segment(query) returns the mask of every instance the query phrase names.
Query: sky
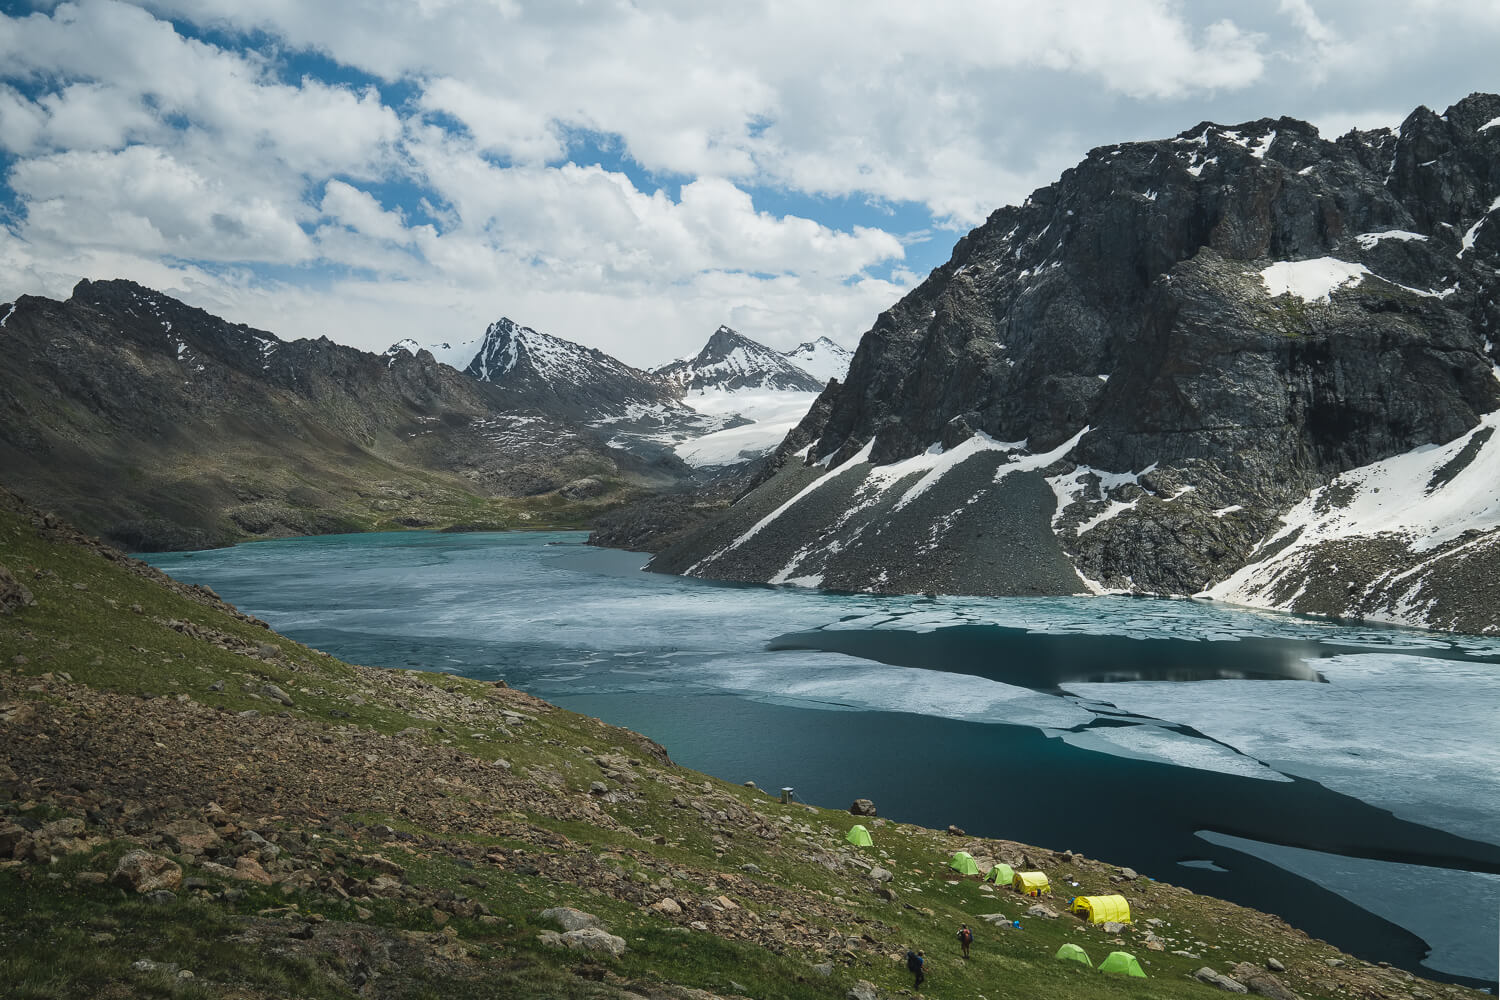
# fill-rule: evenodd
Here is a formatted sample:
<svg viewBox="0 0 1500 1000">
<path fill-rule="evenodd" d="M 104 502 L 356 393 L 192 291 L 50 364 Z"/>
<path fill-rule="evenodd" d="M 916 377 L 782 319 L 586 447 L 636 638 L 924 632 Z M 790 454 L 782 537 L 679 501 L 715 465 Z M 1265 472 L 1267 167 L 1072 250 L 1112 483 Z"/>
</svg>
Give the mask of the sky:
<svg viewBox="0 0 1500 1000">
<path fill-rule="evenodd" d="M 25 293 L 65 298 L 79 278 L 130 278 L 218 314 L 290 338 L 319 336 L 377 352 L 407 336 L 425 344 L 471 340 L 501 315 L 646 367 L 695 352 L 720 323 L 781 349 L 824 335 L 851 348 L 880 313 L 947 259 L 957 238 L 1002 205 L 1018 203 L 1097 146 L 1173 135 L 1205 119 L 1227 124 L 1284 114 L 1312 121 L 1327 135 L 1397 124 L 1419 104 L 1440 110 L 1476 90 L 1500 90 L 1500 0 L 740 0 L 732 5 L 683 0 L 340 0 L 202 0 L 35 2 L 0 0 L 0 304 Z"/>
</svg>

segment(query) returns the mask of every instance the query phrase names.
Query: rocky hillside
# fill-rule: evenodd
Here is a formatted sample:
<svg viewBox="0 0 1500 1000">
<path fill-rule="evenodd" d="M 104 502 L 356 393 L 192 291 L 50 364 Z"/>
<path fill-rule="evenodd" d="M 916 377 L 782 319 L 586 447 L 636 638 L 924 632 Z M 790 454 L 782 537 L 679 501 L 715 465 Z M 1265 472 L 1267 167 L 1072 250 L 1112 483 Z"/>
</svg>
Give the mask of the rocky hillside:
<svg viewBox="0 0 1500 1000">
<path fill-rule="evenodd" d="M 855 849 L 843 837 L 856 816 L 777 799 L 679 767 L 648 738 L 561 710 L 501 683 L 346 664 L 278 635 L 201 588 L 179 584 L 0 492 L 0 972 L 7 997 L 337 998 L 478 997 L 703 1000 L 730 997 L 881 1000 L 906 992 L 905 950 L 926 949 L 932 996 L 994 995 L 994 983 L 1038 1000 L 1091 997 L 1209 998 L 1226 989 L 1274 997 L 1470 1000 L 1481 994 L 1342 954 L 1271 917 L 1067 852 L 893 822 L 857 802 L 875 846 Z M 997 861 L 1049 873 L 1057 896 L 1037 901 L 953 872 L 945 863 L 960 848 L 986 868 Z M 1057 911 L 1072 893 L 1123 893 L 1134 923 L 1091 926 Z M 1136 953 L 1149 980 L 1125 980 L 1053 958 L 1063 942 L 1080 944 L 1096 963 L 1117 947 Z M 961 921 L 976 929 L 972 960 L 961 961 L 952 935 Z"/>
<path fill-rule="evenodd" d="M 565 418 L 518 407 L 497 388 L 464 377 L 426 354 L 379 357 L 321 339 L 285 342 L 270 333 L 235 325 L 128 281 L 81 282 L 65 303 L 31 296 L 0 307 L 0 481 L 130 549 L 205 547 L 253 537 L 408 526 L 578 524 L 598 507 L 680 479 L 686 470 L 673 459 L 654 464 L 608 447 Z"/>
<path fill-rule="evenodd" d="M 1264 119 L 1229 127 L 1205 122 L 1169 139 L 1102 147 L 1019 206 L 1002 208 L 957 244 L 950 261 L 874 323 L 817 426 L 801 428 L 775 458 L 782 470 L 703 531 L 663 552 L 652 568 L 716 578 L 798 583 L 850 590 L 1041 594 L 1111 591 L 1187 595 L 1204 591 L 1251 604 L 1473 631 L 1498 629 L 1500 490 L 1491 469 L 1500 314 L 1500 96 L 1474 94 L 1441 115 L 1420 107 L 1396 130 L 1353 132 L 1330 142 L 1304 121 Z"/>
</svg>

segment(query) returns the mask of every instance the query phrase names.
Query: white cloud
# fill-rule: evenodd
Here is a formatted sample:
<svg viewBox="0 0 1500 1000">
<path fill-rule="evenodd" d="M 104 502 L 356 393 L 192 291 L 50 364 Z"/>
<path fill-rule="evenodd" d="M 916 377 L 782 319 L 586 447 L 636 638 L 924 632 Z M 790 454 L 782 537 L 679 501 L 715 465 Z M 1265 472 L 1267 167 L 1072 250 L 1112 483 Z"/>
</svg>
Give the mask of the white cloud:
<svg viewBox="0 0 1500 1000">
<path fill-rule="evenodd" d="M 289 0 L 77 0 L 28 17 L 0 17 L 0 146 L 14 158 L 7 178 L 21 210 L 0 240 L 0 300 L 22 291 L 64 292 L 76 277 L 128 276 L 183 293 L 198 304 L 286 334 L 324 334 L 378 348 L 404 335 L 470 336 L 500 312 L 645 364 L 692 350 L 721 321 L 783 346 L 824 333 L 848 344 L 908 287 L 960 229 L 1049 182 L 1094 144 L 1172 134 L 1206 117 L 1228 122 L 1284 113 L 1311 119 L 1328 133 L 1393 123 L 1419 102 L 1440 106 L 1483 84 L 1500 24 L 1500 4 L 1450 0 L 1283 0 L 1277 5 L 1198 5 L 1169 0 L 828 1 L 824 2 L 522 4 L 508 0 L 354 0 L 338 5 Z M 819 204 L 924 205 L 934 242 L 909 249 L 874 212 L 818 208 Z M 179 34 L 170 19 L 215 32 L 216 45 Z M 791 197 L 799 209 L 768 212 L 761 191 Z M 582 137 L 608 165 L 573 164 Z M 334 64 L 357 84 L 316 77 Z"/>
<path fill-rule="evenodd" d="M 122 251 L 155 252 L 185 259 L 217 261 L 274 260 L 293 262 L 308 258 L 311 243 L 283 206 L 263 197 L 243 197 L 158 148 L 133 145 L 118 152 L 67 152 L 23 160 L 10 172 L 10 185 L 27 203 L 26 233 L 33 242 L 50 242 L 61 247 L 88 246 Z"/>
</svg>

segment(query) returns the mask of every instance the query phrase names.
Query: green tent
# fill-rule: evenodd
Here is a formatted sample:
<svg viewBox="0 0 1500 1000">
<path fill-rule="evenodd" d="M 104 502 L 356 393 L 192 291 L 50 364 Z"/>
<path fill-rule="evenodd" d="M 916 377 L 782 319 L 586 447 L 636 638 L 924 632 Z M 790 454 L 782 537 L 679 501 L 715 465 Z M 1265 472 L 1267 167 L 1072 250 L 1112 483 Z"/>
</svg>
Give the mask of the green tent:
<svg viewBox="0 0 1500 1000">
<path fill-rule="evenodd" d="M 979 875 L 978 867 L 971 855 L 966 852 L 958 851 L 952 857 L 949 867 L 965 875 Z"/>
<path fill-rule="evenodd" d="M 870 834 L 865 826 L 856 823 L 848 832 L 845 838 L 848 843 L 858 846 L 872 846 L 873 842 Z"/>
<path fill-rule="evenodd" d="M 1084 950 L 1076 944 L 1070 943 L 1065 943 L 1058 950 L 1055 957 L 1061 960 L 1069 960 L 1081 963 L 1092 968 L 1092 963 Z"/>
<path fill-rule="evenodd" d="M 1140 978 L 1147 978 L 1135 956 L 1129 953 L 1121 951 L 1116 951 L 1109 954 L 1099 967 L 1101 972 L 1110 972 Z"/>
<path fill-rule="evenodd" d="M 997 863 L 989 872 L 986 876 L 986 881 L 997 884 L 1010 885 L 1014 877 L 1014 870 L 1010 865 L 1003 863 Z"/>
</svg>

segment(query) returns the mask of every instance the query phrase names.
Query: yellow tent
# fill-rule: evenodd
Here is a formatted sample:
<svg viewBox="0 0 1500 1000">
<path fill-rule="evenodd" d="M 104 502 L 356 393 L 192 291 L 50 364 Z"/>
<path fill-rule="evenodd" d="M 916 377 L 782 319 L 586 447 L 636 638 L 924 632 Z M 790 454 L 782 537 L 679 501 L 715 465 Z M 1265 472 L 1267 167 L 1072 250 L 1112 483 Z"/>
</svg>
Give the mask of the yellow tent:
<svg viewBox="0 0 1500 1000">
<path fill-rule="evenodd" d="M 1023 894 L 1036 896 L 1043 892 L 1050 892 L 1050 884 L 1046 875 L 1041 872 L 1017 872 L 1014 876 L 1012 884 L 1015 889 Z"/>
<path fill-rule="evenodd" d="M 1091 923 L 1117 922 L 1122 923 L 1129 923 L 1131 919 L 1128 901 L 1120 895 L 1076 897 L 1071 906 L 1072 912 L 1081 914 Z"/>
</svg>

